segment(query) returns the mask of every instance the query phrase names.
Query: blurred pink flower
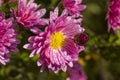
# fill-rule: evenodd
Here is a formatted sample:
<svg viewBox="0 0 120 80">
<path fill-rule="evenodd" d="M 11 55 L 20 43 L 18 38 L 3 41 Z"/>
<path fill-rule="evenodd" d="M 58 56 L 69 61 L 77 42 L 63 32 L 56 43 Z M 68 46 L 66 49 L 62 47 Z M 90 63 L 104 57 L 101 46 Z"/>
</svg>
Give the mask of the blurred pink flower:
<svg viewBox="0 0 120 80">
<path fill-rule="evenodd" d="M 78 16 L 82 16 L 80 13 L 80 11 L 83 11 L 86 7 L 86 6 L 81 4 L 82 2 L 82 0 L 62 0 L 63 5 L 65 9 L 67 9 L 69 14 L 72 15 Z"/>
<path fill-rule="evenodd" d="M 3 2 L 3 0 L 0 0 L 0 8 Z"/>
<path fill-rule="evenodd" d="M 69 66 L 67 72 L 68 76 L 66 80 L 87 80 L 87 79 L 86 75 L 85 75 L 83 70 L 81 66 L 78 62 L 74 62 L 73 64 L 74 66 L 72 68 L 70 67 Z"/>
<path fill-rule="evenodd" d="M 32 30 L 38 35 L 30 37 L 28 41 L 30 42 L 23 47 L 32 51 L 30 55 L 30 57 L 32 57 L 36 55 L 36 53 L 40 55 L 38 62 L 37 61 L 38 66 L 42 66 L 41 72 L 42 71 L 48 66 L 48 68 L 56 73 L 60 70 L 66 71 L 68 64 L 71 68 L 73 66 L 72 62 L 78 60 L 78 55 L 83 49 L 84 51 L 84 46 L 78 46 L 74 41 L 74 36 L 80 33 L 82 33 L 84 32 L 84 28 L 81 27 L 81 19 L 75 19 L 72 17 L 67 15 L 66 12 L 67 11 L 63 11 L 62 15 L 58 17 L 58 8 L 57 8 L 53 11 L 55 12 L 50 12 L 50 23 L 46 28 L 44 32 L 40 32 L 39 30 Z"/>
<path fill-rule="evenodd" d="M 107 17 L 106 17 L 108 21 L 108 30 L 109 32 L 112 27 L 113 31 L 117 31 L 115 30 L 120 29 L 120 0 L 110 0 L 110 2 L 108 8 Z"/>
<path fill-rule="evenodd" d="M 45 19 L 40 18 L 43 16 L 44 16 L 45 12 L 46 14 L 46 9 L 39 9 L 38 11 L 38 9 L 40 5 L 36 5 L 38 4 L 34 3 L 34 0 L 29 0 L 28 4 L 27 1 L 28 0 L 18 0 L 18 8 L 17 15 L 14 10 L 14 9 L 11 8 L 11 11 L 17 20 L 17 22 L 27 28 L 40 27 L 43 25 L 45 25 L 48 21 Z"/>
<path fill-rule="evenodd" d="M 4 15 L 0 13 L 0 63 L 4 64 L 5 66 L 6 62 L 9 62 L 10 58 L 9 60 L 10 56 L 10 52 L 17 52 L 18 51 L 17 46 L 17 45 L 19 42 L 20 41 L 16 39 L 17 34 L 19 34 L 12 28 L 14 27 L 13 24 L 13 20 L 14 19 L 10 18 L 6 20 L 4 19 Z"/>
</svg>

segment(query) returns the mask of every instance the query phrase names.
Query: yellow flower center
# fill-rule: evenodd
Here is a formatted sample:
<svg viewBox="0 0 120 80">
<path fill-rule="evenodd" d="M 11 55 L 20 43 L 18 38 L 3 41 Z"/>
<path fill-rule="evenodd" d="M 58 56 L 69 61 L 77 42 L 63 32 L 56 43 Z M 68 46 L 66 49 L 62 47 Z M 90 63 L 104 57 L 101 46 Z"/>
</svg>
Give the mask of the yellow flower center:
<svg viewBox="0 0 120 80">
<path fill-rule="evenodd" d="M 52 35 L 51 39 L 51 43 L 50 46 L 54 49 L 59 49 L 61 46 L 62 48 L 62 46 L 64 42 L 64 35 L 60 32 L 54 32 Z"/>
</svg>

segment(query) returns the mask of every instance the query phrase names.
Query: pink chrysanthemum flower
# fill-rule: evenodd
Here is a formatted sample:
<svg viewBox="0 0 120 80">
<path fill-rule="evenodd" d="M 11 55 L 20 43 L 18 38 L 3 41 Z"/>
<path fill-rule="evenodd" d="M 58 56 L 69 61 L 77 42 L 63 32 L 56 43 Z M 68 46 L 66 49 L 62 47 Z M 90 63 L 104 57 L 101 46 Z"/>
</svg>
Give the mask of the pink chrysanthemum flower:
<svg viewBox="0 0 120 80">
<path fill-rule="evenodd" d="M 84 28 L 81 27 L 81 19 L 75 19 L 72 17 L 66 15 L 66 11 L 63 11 L 62 15 L 59 18 L 58 15 L 58 8 L 57 8 L 54 10 L 55 11 L 50 13 L 50 23 L 46 28 L 44 32 L 40 32 L 35 30 L 32 31 L 34 32 L 38 35 L 37 36 L 33 36 L 29 38 L 29 44 L 27 44 L 23 47 L 32 51 L 30 55 L 30 57 L 32 57 L 37 54 L 40 54 L 40 57 L 37 63 L 39 67 L 40 66 L 42 65 L 41 71 L 43 71 L 47 65 L 49 69 L 55 72 L 57 72 L 62 69 L 64 71 L 66 71 L 67 67 L 68 66 L 72 67 L 73 66 L 72 62 L 78 60 L 78 56 L 79 52 L 81 52 L 84 48 L 84 46 L 78 46 L 74 41 L 74 36 L 80 33 L 82 33 L 84 32 Z"/>
<path fill-rule="evenodd" d="M 62 0 L 63 5 L 65 9 L 67 9 L 69 14 L 72 15 L 78 16 L 82 16 L 80 13 L 80 11 L 83 11 L 86 7 L 86 6 L 81 4 L 82 2 L 82 0 Z"/>
<path fill-rule="evenodd" d="M 74 66 L 71 68 L 72 67 L 68 67 L 67 72 L 68 76 L 66 80 L 87 80 L 87 78 L 85 74 L 84 73 L 82 68 L 78 62 L 74 62 Z"/>
<path fill-rule="evenodd" d="M 43 16 L 44 16 L 45 12 L 46 14 L 46 9 L 39 9 L 38 11 L 38 9 L 40 5 L 36 5 L 38 4 L 34 3 L 34 0 L 30 0 L 27 4 L 27 0 L 18 0 L 18 6 L 17 15 L 14 10 L 14 9 L 11 8 L 11 11 L 17 20 L 17 22 L 27 28 L 39 27 L 46 24 L 47 22 L 47 20 L 45 19 L 40 18 Z"/>
<path fill-rule="evenodd" d="M 109 32 L 111 28 L 115 31 L 120 28 L 120 0 L 110 0 L 109 7 L 108 5 L 108 10 L 107 17 L 106 17 L 108 21 L 108 30 Z"/>
<path fill-rule="evenodd" d="M 17 52 L 18 51 L 17 46 L 17 45 L 19 42 L 16 38 L 17 34 L 18 34 L 13 28 L 13 20 L 14 19 L 10 18 L 6 20 L 5 20 L 3 15 L 0 13 L 0 63 L 1 63 L 5 65 L 7 61 L 8 63 L 10 59 L 9 60 L 10 56 L 10 52 Z"/>
</svg>

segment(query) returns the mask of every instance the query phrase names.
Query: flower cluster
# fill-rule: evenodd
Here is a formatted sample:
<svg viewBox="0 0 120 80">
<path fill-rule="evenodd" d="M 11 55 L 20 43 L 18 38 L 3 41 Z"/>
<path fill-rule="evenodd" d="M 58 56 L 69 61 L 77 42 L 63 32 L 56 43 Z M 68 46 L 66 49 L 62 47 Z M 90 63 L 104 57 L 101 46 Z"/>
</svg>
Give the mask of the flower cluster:
<svg viewBox="0 0 120 80">
<path fill-rule="evenodd" d="M 109 32 L 112 27 L 113 31 L 117 31 L 115 30 L 120 29 L 120 0 L 110 0 L 109 6 L 108 9 L 107 17 L 106 17 L 108 21 L 108 30 Z"/>
<path fill-rule="evenodd" d="M 1 12 L 0 15 L 0 62 L 5 65 L 7 61 L 8 63 L 10 59 L 9 60 L 10 56 L 10 52 L 18 52 L 17 45 L 19 42 L 20 41 L 16 39 L 16 37 L 18 33 L 16 30 L 14 30 L 13 18 L 10 18 L 6 20 L 5 21 L 4 16 Z"/>
<path fill-rule="evenodd" d="M 78 60 L 79 53 L 84 50 L 84 45 L 87 41 L 88 37 L 84 32 L 85 32 L 85 29 L 81 26 L 82 24 L 82 16 L 80 12 L 80 11 L 84 10 L 86 6 L 85 5 L 81 5 L 82 0 L 61 0 L 61 1 L 63 4 L 64 9 L 61 14 L 60 16 L 59 13 L 59 9 L 57 6 L 54 11 L 50 11 L 50 17 L 47 19 L 42 17 L 45 15 L 46 11 L 46 9 L 40 9 L 39 6 L 41 5 L 37 5 L 33 0 L 26 1 L 28 0 L 18 0 L 18 5 L 17 10 L 10 8 L 11 13 L 12 13 L 13 18 L 7 19 L 6 21 L 4 18 L 2 14 L 0 14 L 0 28 L 1 26 L 0 35 L 0 62 L 4 64 L 9 61 L 10 54 L 9 54 L 11 51 L 14 52 L 18 51 L 17 46 L 17 44 L 20 42 L 16 39 L 17 33 L 13 28 L 14 28 L 13 23 L 13 19 L 14 17 L 14 23 L 20 25 L 34 33 L 34 36 L 30 36 L 28 40 L 29 43 L 25 44 L 23 48 L 27 49 L 31 51 L 30 57 L 32 57 L 36 55 L 36 54 L 39 55 L 39 58 L 37 62 L 38 66 L 41 66 L 41 71 L 43 71 L 47 66 L 49 69 L 49 70 L 53 71 L 56 73 L 60 70 L 66 71 L 73 67 L 73 68 L 76 66 L 73 62 Z M 11 1 L 16 1 L 14 0 L 8 0 Z M 41 28 L 45 28 L 43 29 L 41 31 Z"/>
</svg>

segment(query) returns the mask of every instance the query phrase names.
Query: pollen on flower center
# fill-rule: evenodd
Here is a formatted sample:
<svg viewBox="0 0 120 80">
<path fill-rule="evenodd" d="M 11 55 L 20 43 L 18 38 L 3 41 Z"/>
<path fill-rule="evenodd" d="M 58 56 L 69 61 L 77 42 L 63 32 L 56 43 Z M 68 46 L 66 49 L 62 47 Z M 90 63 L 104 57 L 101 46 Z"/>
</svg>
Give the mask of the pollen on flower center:
<svg viewBox="0 0 120 80">
<path fill-rule="evenodd" d="M 60 32 L 54 32 L 52 35 L 51 40 L 51 44 L 50 45 L 53 49 L 57 49 L 61 47 L 62 47 L 62 46 L 64 42 L 64 35 Z"/>
</svg>

